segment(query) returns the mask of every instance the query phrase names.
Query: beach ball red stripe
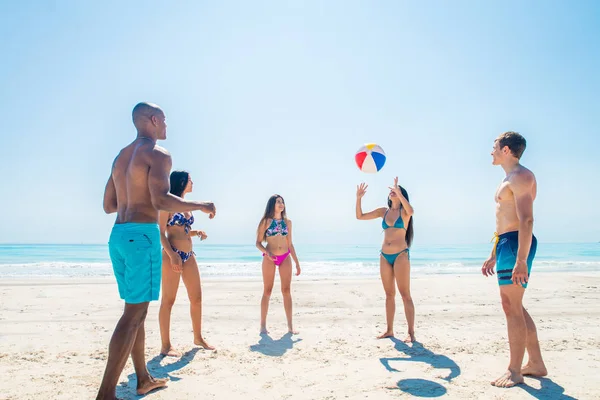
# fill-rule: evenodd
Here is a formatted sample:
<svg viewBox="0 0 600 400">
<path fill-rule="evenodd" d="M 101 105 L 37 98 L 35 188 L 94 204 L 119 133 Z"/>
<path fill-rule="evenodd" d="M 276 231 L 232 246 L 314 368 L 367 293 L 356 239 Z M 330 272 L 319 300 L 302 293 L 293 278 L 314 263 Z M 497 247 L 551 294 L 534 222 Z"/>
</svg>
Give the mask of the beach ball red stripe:
<svg viewBox="0 0 600 400">
<path fill-rule="evenodd" d="M 364 162 L 368 154 L 367 152 L 358 152 L 360 153 L 356 153 L 355 158 L 356 163 L 359 169 L 361 169 Z"/>
</svg>

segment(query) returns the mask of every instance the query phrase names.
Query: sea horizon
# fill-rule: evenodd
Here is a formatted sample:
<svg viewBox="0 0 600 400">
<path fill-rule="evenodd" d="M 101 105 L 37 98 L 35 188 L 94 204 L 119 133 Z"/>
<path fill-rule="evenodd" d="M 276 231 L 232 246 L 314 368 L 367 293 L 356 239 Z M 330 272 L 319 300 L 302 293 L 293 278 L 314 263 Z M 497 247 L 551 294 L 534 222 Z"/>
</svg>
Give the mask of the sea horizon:
<svg viewBox="0 0 600 400">
<path fill-rule="evenodd" d="M 57 277 L 69 278 L 113 276 L 107 244 L 85 244 L 15 243 L 11 244 L 0 244 L 0 278 L 34 278 Z M 379 245 L 296 244 L 295 248 L 302 268 L 302 277 L 318 278 L 379 277 Z M 464 274 L 479 273 L 483 261 L 490 255 L 492 243 L 451 245 L 414 245 L 411 249 L 411 273 L 416 275 L 429 274 Z M 194 249 L 202 277 L 221 277 L 225 278 L 260 277 L 262 256 L 253 244 L 218 244 L 196 243 Z M 548 243 L 540 242 L 538 246 L 532 274 L 536 271 L 568 271 L 579 272 L 600 271 L 600 243 Z"/>
</svg>

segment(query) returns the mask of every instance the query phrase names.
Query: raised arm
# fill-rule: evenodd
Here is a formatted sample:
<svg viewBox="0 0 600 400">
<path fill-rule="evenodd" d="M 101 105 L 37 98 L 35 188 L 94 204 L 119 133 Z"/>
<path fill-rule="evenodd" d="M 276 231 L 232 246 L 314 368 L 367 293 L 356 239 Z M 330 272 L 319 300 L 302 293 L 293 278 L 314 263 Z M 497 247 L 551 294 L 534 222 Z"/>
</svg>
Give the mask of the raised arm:
<svg viewBox="0 0 600 400">
<path fill-rule="evenodd" d="M 374 219 L 379 217 L 383 217 L 386 209 L 385 207 L 378 208 L 367 213 L 363 213 L 362 208 L 361 200 L 365 193 L 368 186 L 362 183 L 357 187 L 356 212 L 356 218 L 360 220 L 369 220 Z"/>
<path fill-rule="evenodd" d="M 400 196 L 399 196 L 402 206 L 404 212 L 406 216 L 406 217 L 410 217 L 414 214 L 414 210 L 413 208 L 407 199 L 403 196 L 401 192 L 400 191 Z"/>
<path fill-rule="evenodd" d="M 402 205 L 402 209 L 404 210 L 404 213 L 407 218 L 411 217 L 414 213 L 414 210 L 407 198 L 403 195 L 401 190 L 399 188 L 398 182 L 398 178 L 397 176 L 394 180 L 394 186 L 389 189 L 392 189 L 398 197 Z"/>
<path fill-rule="evenodd" d="M 201 211 L 209 214 L 209 218 L 213 218 L 216 212 L 215 205 L 211 202 L 202 202 L 186 200 L 169 193 L 169 175 L 172 164 L 171 156 L 166 150 L 159 148 L 155 148 L 152 155 L 152 159 L 149 172 L 149 187 L 152 203 L 156 209 L 171 212 Z"/>
<path fill-rule="evenodd" d="M 383 217 L 386 209 L 385 207 L 381 207 L 366 213 L 362 213 L 360 202 L 360 199 L 357 199 L 357 213 L 356 215 L 357 219 L 362 220 L 370 220 L 375 219 L 381 217 Z"/>
</svg>

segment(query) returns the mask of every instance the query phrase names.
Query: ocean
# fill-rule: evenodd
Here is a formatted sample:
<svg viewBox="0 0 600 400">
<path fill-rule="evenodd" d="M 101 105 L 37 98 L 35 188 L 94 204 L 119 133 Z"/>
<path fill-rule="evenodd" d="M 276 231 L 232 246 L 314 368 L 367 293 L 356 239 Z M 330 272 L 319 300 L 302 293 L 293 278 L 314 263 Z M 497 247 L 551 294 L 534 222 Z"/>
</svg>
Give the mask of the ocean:
<svg viewBox="0 0 600 400">
<path fill-rule="evenodd" d="M 106 243 L 100 245 L 0 244 L 0 278 L 76 278 L 113 276 Z M 317 279 L 335 279 L 373 277 L 379 277 L 379 248 L 375 246 L 335 245 L 295 245 L 302 269 L 302 277 Z M 482 263 L 489 256 L 492 244 L 450 246 L 414 246 L 411 250 L 411 274 L 416 275 L 439 274 L 479 274 Z M 260 278 L 262 255 L 253 245 L 221 245 L 196 243 L 194 248 L 202 277 L 229 278 Z M 533 271 L 564 271 L 581 272 L 600 271 L 600 243 L 539 243 Z"/>
</svg>

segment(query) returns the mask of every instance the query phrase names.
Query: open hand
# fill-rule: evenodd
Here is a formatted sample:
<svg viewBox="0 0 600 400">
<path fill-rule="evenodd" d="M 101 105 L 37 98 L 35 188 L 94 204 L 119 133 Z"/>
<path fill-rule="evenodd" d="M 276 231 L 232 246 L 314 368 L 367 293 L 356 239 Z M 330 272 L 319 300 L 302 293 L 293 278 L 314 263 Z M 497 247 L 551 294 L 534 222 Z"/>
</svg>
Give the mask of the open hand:
<svg viewBox="0 0 600 400">
<path fill-rule="evenodd" d="M 203 231 L 199 231 L 201 230 L 197 231 L 197 236 L 200 237 L 200 240 L 205 240 L 207 238 L 207 234 Z"/>
<path fill-rule="evenodd" d="M 174 272 L 181 273 L 183 268 L 182 267 L 182 260 L 178 253 L 172 252 L 170 253 L 169 254 L 169 258 L 171 262 L 171 267 Z"/>
<path fill-rule="evenodd" d="M 299 264 L 296 264 L 296 276 L 299 276 L 301 273 L 301 268 Z"/>
<path fill-rule="evenodd" d="M 485 276 L 490 276 L 494 275 L 494 269 L 496 262 L 495 257 L 489 257 L 484 263 L 481 270 L 482 270 L 482 274 Z"/>
<path fill-rule="evenodd" d="M 361 198 L 365 195 L 367 187 L 369 186 L 364 183 L 361 183 L 361 184 L 357 186 L 357 194 L 356 192 L 357 198 Z"/>
<path fill-rule="evenodd" d="M 512 274 L 512 282 L 516 285 L 520 285 L 522 286 L 527 283 L 528 279 L 528 267 L 526 261 L 522 260 L 517 260 L 514 267 Z"/>
<path fill-rule="evenodd" d="M 398 177 L 395 177 L 393 187 L 389 187 L 390 190 L 396 194 L 396 196 L 401 196 L 401 192 L 399 188 L 398 181 Z"/>
</svg>

